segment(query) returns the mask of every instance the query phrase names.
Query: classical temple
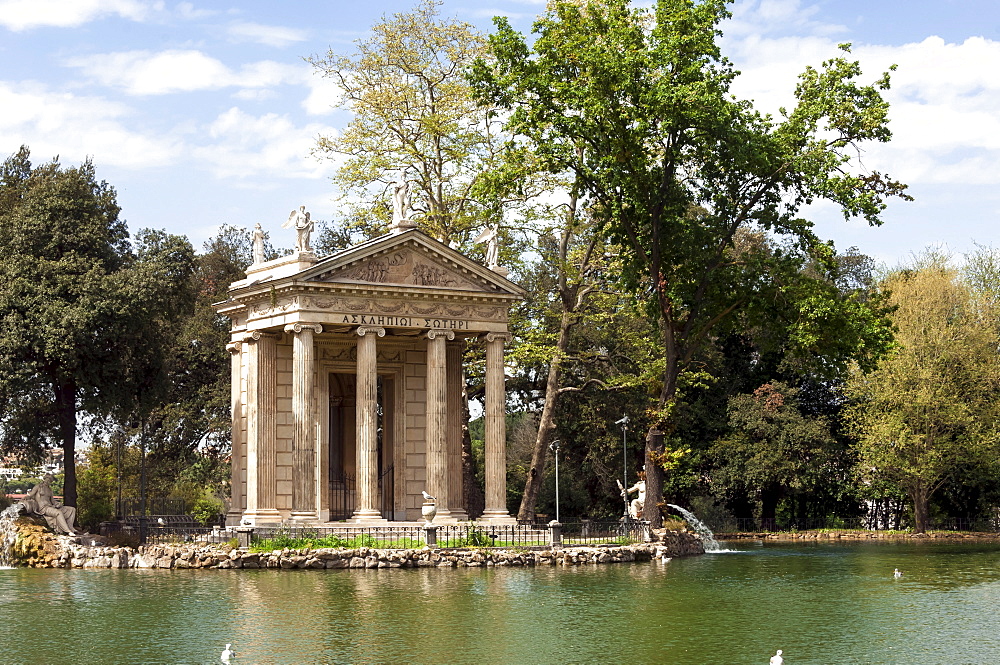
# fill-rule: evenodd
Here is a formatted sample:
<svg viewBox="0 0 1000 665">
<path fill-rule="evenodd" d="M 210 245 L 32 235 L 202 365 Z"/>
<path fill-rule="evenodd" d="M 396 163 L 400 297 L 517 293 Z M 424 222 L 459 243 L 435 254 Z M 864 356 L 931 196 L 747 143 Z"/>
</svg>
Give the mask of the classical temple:
<svg viewBox="0 0 1000 665">
<path fill-rule="evenodd" d="M 255 239 L 255 260 L 242 280 L 231 284 L 227 300 L 215 306 L 231 320 L 232 396 L 232 494 L 229 524 L 271 525 L 289 521 L 312 525 L 343 521 L 372 524 L 419 520 L 424 491 L 436 498 L 438 523 L 470 519 L 463 502 L 462 445 L 463 351 L 467 344 L 485 345 L 485 512 L 478 519 L 488 522 L 514 522 L 506 509 L 504 348 L 509 307 L 525 292 L 504 277 L 502 269 L 485 267 L 415 229 L 395 224 L 391 233 L 321 259 L 312 252 L 303 225 L 309 216 L 300 208 L 296 253 L 264 262 L 260 233 Z"/>
</svg>

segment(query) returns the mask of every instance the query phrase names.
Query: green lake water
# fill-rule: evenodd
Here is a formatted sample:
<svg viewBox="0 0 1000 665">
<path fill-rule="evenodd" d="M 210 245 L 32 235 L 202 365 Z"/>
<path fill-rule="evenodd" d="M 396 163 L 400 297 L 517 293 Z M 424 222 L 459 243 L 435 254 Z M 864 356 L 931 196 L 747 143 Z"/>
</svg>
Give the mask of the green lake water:
<svg viewBox="0 0 1000 665">
<path fill-rule="evenodd" d="M 841 665 L 850 663 L 936 665 L 1000 663 L 1000 544 L 799 544 L 742 542 L 729 544 L 742 551 L 660 562 L 564 568 L 527 568 L 297 571 L 0 570 L 0 609 L 4 618 L 0 642 L 0 663 L 88 664 L 93 663 L 217 663 L 225 643 L 232 642 L 239 663 L 439 663 L 516 664 L 581 663 L 766 664 L 777 648 L 783 649 L 786 665 Z M 898 566 L 905 576 L 895 580 L 891 572 Z"/>
</svg>

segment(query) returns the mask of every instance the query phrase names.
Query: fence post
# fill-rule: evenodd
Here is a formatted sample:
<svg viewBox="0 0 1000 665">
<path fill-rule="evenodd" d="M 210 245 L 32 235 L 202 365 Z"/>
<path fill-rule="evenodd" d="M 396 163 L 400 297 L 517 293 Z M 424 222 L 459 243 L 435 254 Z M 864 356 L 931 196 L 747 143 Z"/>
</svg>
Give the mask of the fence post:
<svg viewBox="0 0 1000 665">
<path fill-rule="evenodd" d="M 438 527 L 433 525 L 425 525 L 423 528 L 424 532 L 425 546 L 429 548 L 437 547 L 437 531 Z"/>
<path fill-rule="evenodd" d="M 254 527 L 245 527 L 241 526 L 236 528 L 237 540 L 238 546 L 241 548 L 249 548 L 250 546 L 254 530 Z"/>
<path fill-rule="evenodd" d="M 555 520 L 553 520 L 548 523 L 549 531 L 549 541 L 550 547 L 554 549 L 561 548 L 562 544 L 561 528 L 562 524 Z"/>
</svg>

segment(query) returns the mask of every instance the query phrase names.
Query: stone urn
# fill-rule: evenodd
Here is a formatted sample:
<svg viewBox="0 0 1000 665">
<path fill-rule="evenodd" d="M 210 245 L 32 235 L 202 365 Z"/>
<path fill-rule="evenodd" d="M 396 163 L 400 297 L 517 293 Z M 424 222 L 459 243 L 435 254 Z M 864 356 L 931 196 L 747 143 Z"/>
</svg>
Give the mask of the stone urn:
<svg viewBox="0 0 1000 665">
<path fill-rule="evenodd" d="M 436 503 L 433 501 L 425 501 L 422 505 L 421 514 L 425 521 L 425 526 L 430 526 L 432 523 L 437 511 L 436 508 Z"/>
</svg>

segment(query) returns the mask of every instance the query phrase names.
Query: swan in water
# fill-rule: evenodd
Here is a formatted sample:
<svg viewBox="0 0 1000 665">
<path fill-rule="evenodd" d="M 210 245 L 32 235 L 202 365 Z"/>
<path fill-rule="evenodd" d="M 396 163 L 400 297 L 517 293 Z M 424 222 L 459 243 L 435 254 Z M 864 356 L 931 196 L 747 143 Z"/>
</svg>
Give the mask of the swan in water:
<svg viewBox="0 0 1000 665">
<path fill-rule="evenodd" d="M 903 574 L 898 568 L 894 570 L 894 578 L 900 578 L 904 575 Z"/>
<path fill-rule="evenodd" d="M 783 665 L 782 649 L 778 649 L 775 655 L 771 657 L 769 661 L 770 665 Z"/>
<path fill-rule="evenodd" d="M 221 655 L 221 662 L 226 663 L 230 663 L 231 659 L 235 657 L 235 652 L 231 648 L 231 643 L 227 643 Z"/>
</svg>

